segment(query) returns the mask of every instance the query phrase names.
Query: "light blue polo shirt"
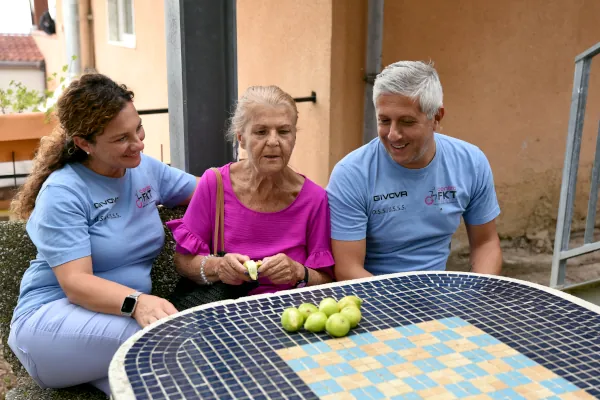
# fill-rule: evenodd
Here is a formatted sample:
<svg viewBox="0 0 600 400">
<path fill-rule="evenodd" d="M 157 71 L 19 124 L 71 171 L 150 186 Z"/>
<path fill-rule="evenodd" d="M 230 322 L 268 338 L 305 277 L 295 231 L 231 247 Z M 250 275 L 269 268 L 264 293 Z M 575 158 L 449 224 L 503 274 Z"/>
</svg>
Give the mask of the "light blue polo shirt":
<svg viewBox="0 0 600 400">
<path fill-rule="evenodd" d="M 500 213 L 493 181 L 493 175 L 487 158 L 479 148 L 462 140 L 435 133 L 436 153 L 431 163 L 423 169 L 408 169 L 398 164 L 389 155 L 378 137 L 344 157 L 333 169 L 327 189 L 331 214 L 331 237 L 336 240 L 349 241 L 366 239 L 365 270 L 376 275 L 407 271 L 432 270 L 444 270 L 449 255 L 451 238 L 459 226 L 462 216 L 466 224 L 478 225 L 493 221 Z"/>
<path fill-rule="evenodd" d="M 164 229 L 156 206 L 162 204 L 169 207 L 180 204 L 192 194 L 196 186 L 196 177 L 142 154 L 140 166 L 127 170 L 122 178 L 112 178 L 100 175 L 78 163 L 68 164 L 63 168 L 52 173 L 44 183 L 37 197 L 35 207 L 26 225 L 27 232 L 38 251 L 36 259 L 31 262 L 22 279 L 18 303 L 13 315 L 13 321 L 19 316 L 44 304 L 66 297 L 58 282 L 52 268 L 73 260 L 91 255 L 94 275 L 122 284 L 145 293 L 150 293 L 152 286 L 150 275 L 153 262 L 160 252 L 164 242 Z"/>
</svg>

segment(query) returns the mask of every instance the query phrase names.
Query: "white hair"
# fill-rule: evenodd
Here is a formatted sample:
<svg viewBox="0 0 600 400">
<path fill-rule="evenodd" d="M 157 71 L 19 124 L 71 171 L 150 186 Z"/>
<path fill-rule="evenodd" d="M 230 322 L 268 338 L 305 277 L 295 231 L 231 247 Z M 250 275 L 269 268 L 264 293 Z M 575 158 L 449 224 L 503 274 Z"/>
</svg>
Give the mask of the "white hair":
<svg viewBox="0 0 600 400">
<path fill-rule="evenodd" d="M 393 94 L 405 96 L 418 101 L 422 112 L 424 112 L 430 120 L 435 116 L 443 104 L 443 92 L 439 77 L 432 63 L 426 63 L 419 61 L 400 61 L 389 65 L 382 70 L 377 76 L 374 83 L 373 94 L 373 101 L 375 105 L 379 96 L 383 94 Z"/>
<path fill-rule="evenodd" d="M 263 104 L 276 106 L 281 105 L 288 106 L 292 114 L 294 125 L 297 123 L 298 116 L 298 112 L 295 101 L 292 96 L 285 92 L 280 87 L 273 85 L 268 86 L 250 86 L 236 103 L 235 110 L 230 120 L 229 127 L 226 134 L 226 138 L 235 144 L 237 141 L 236 134 L 243 131 L 244 128 L 251 119 L 253 112 L 252 107 L 258 104 Z"/>
</svg>

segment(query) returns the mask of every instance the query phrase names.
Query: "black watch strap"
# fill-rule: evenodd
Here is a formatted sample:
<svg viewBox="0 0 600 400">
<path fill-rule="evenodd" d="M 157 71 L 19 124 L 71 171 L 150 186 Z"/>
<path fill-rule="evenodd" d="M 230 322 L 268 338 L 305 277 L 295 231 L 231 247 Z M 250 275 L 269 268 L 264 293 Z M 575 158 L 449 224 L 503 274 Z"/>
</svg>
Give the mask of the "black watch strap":
<svg viewBox="0 0 600 400">
<path fill-rule="evenodd" d="M 309 276 L 308 268 L 305 266 L 303 266 L 304 268 L 305 273 L 304 278 L 296 283 L 296 287 L 303 287 L 307 285 L 308 284 Z"/>
</svg>

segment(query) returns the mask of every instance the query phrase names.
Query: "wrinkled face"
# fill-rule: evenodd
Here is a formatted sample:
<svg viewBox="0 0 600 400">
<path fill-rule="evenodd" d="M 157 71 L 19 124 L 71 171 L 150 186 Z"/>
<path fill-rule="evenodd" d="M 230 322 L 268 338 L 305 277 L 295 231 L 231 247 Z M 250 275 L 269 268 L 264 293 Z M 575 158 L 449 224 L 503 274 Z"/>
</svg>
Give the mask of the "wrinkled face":
<svg viewBox="0 0 600 400">
<path fill-rule="evenodd" d="M 141 161 L 140 153 L 144 148 L 143 142 L 145 134 L 141 119 L 138 114 L 132 102 L 128 102 L 124 108 L 106 126 L 102 134 L 96 136 L 95 143 L 91 143 L 80 138 L 74 138 L 77 145 L 85 151 L 89 152 L 89 160 L 88 164 L 94 171 L 103 175 L 119 177 L 123 175 L 125 169 L 137 167 Z"/>
<path fill-rule="evenodd" d="M 241 148 L 247 151 L 249 160 L 259 173 L 267 175 L 280 172 L 288 165 L 296 141 L 296 127 L 294 115 L 290 107 L 283 105 L 274 106 L 266 105 L 254 105 L 249 111 L 250 117 L 242 132 L 238 132 L 237 137 Z"/>
<path fill-rule="evenodd" d="M 416 169 L 423 168 L 429 164 L 435 155 L 434 133 L 438 128 L 444 113 L 443 106 L 432 120 L 428 120 L 426 114 L 421 111 L 418 101 L 414 101 L 406 96 L 391 94 L 383 94 L 376 99 L 376 110 L 378 125 L 378 135 L 386 150 L 395 162 L 406 168 Z"/>
</svg>

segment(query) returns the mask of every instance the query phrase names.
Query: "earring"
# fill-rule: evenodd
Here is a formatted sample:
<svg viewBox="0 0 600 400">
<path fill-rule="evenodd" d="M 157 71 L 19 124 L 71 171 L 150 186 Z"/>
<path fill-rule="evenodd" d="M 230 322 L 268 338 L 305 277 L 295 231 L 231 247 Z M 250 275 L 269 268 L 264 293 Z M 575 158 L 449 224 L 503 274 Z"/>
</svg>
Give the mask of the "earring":
<svg viewBox="0 0 600 400">
<path fill-rule="evenodd" d="M 87 152 L 85 153 L 88 155 L 91 153 Z"/>
</svg>

